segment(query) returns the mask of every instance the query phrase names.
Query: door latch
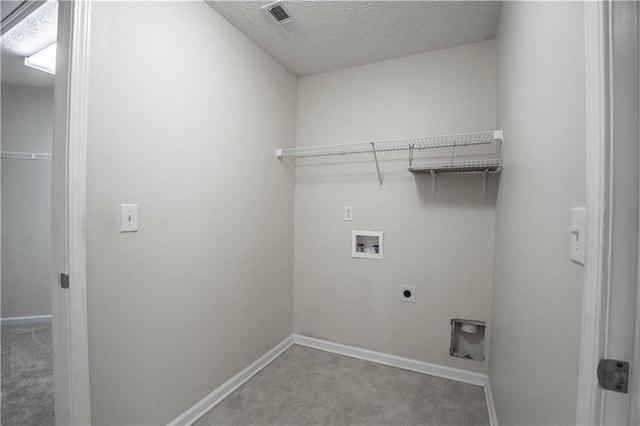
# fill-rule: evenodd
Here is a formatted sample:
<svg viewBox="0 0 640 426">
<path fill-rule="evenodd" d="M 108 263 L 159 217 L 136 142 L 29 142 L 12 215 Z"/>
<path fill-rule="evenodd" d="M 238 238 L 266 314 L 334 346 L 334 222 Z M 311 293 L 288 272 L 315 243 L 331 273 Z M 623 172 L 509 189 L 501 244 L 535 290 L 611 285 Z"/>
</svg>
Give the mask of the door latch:
<svg viewBox="0 0 640 426">
<path fill-rule="evenodd" d="M 608 359 L 601 359 L 598 365 L 597 375 L 600 386 L 606 390 L 624 393 L 628 393 L 628 385 L 629 363 L 624 361 Z"/>
<path fill-rule="evenodd" d="M 70 288 L 69 287 L 69 275 L 64 273 L 61 273 L 60 276 L 60 284 L 61 288 L 66 289 Z"/>
</svg>

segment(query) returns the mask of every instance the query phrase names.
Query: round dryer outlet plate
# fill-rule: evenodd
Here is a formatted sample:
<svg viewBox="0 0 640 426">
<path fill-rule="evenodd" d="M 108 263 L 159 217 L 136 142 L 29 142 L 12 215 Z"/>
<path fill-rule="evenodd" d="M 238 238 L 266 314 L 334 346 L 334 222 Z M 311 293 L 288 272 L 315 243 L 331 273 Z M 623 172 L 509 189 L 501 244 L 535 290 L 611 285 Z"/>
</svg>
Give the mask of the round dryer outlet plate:
<svg viewBox="0 0 640 426">
<path fill-rule="evenodd" d="M 416 290 L 415 286 L 400 285 L 399 292 L 399 301 L 406 302 L 415 303 Z"/>
</svg>

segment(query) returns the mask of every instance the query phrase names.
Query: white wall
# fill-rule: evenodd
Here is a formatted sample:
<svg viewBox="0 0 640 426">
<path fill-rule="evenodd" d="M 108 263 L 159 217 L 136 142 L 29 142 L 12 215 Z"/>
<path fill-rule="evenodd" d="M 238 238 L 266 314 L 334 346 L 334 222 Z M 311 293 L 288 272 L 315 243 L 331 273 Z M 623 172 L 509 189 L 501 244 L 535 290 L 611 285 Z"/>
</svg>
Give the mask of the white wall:
<svg viewBox="0 0 640 426">
<path fill-rule="evenodd" d="M 504 162 L 496 209 L 496 259 L 493 303 L 490 378 L 500 424 L 559 425 L 574 424 L 581 324 L 583 268 L 570 262 L 570 208 L 585 205 L 585 137 L 583 9 L 582 3 L 504 2 L 497 40 L 497 120 L 504 130 Z"/>
<path fill-rule="evenodd" d="M 2 318 L 51 314 L 51 161 L 36 160 L 2 159 L 2 167 L 1 234 L 2 272 Z M 51 153 L 53 134 L 53 89 L 1 84 L 2 110 L 1 123 L 2 151 Z"/>
<path fill-rule="evenodd" d="M 295 138 L 296 79 L 203 2 L 169 2 L 125 3 L 95 2 L 92 7 L 87 206 L 89 350 L 92 424 L 166 424 L 292 333 L 294 182 L 274 156 L 276 146 L 293 146 Z M 119 234 L 119 203 L 139 203 L 139 233 Z"/>
<path fill-rule="evenodd" d="M 408 162 L 404 155 L 400 161 L 382 161 L 384 184 L 379 186 L 373 160 L 340 162 L 322 160 L 312 165 L 299 161 L 295 200 L 295 259 L 294 326 L 296 332 L 369 349 L 439 364 L 485 372 L 489 363 L 454 358 L 449 355 L 450 319 L 457 317 L 490 320 L 494 235 L 495 176 L 491 177 L 490 197 L 483 200 L 479 176 L 441 176 L 436 200 L 432 199 L 430 177 L 413 175 L 407 171 Z M 301 78 L 298 82 L 298 146 L 318 145 L 490 130 L 495 128 L 495 105 L 494 40 L 481 43 L 412 56 Z M 352 259 L 350 246 L 352 229 L 385 231 L 384 260 Z M 416 304 L 397 302 L 400 284 L 417 286 Z M 343 205 L 353 205 L 354 222 L 343 222 Z"/>
</svg>

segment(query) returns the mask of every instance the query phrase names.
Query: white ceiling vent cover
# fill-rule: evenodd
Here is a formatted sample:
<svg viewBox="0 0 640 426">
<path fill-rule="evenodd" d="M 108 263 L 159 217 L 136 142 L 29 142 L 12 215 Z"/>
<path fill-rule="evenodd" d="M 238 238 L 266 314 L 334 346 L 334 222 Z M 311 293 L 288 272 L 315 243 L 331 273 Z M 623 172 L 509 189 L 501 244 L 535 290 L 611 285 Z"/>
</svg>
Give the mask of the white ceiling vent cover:
<svg viewBox="0 0 640 426">
<path fill-rule="evenodd" d="M 301 31 L 301 27 L 296 19 L 289 9 L 284 3 L 283 1 L 277 1 L 262 7 L 263 12 L 280 28 L 287 34 L 292 34 Z"/>
</svg>

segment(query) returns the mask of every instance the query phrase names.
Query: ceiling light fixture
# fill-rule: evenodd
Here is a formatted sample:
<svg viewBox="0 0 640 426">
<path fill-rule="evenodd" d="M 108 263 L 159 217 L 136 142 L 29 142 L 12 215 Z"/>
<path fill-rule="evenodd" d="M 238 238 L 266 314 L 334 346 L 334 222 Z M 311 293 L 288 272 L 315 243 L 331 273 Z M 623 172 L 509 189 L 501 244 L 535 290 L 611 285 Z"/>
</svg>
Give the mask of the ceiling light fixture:
<svg viewBox="0 0 640 426">
<path fill-rule="evenodd" d="M 55 75 L 57 43 L 55 42 L 42 49 L 30 56 L 25 57 L 24 62 L 25 66 L 26 66 Z"/>
<path fill-rule="evenodd" d="M 12 23 L 12 27 L 2 34 L 1 41 L 2 51 L 12 54 L 22 56 L 30 56 L 55 42 L 57 38 L 57 28 L 58 2 L 53 0 L 45 2 L 34 2 L 42 5 L 34 10 L 25 17 L 16 23 Z"/>
</svg>

